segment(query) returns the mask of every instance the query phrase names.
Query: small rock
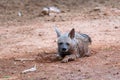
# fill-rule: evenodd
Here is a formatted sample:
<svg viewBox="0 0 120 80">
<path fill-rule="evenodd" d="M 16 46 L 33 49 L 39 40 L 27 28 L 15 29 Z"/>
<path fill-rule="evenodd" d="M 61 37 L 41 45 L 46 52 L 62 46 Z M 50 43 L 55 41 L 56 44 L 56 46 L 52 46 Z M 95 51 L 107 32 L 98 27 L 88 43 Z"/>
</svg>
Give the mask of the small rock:
<svg viewBox="0 0 120 80">
<path fill-rule="evenodd" d="M 18 16 L 20 16 L 21 18 L 22 14 L 21 12 L 20 12 L 18 12 Z"/>
<path fill-rule="evenodd" d="M 118 29 L 118 27 L 116 26 L 113 28 Z"/>
<path fill-rule="evenodd" d="M 79 72 L 81 72 L 80 68 L 78 71 Z"/>
<path fill-rule="evenodd" d="M 50 13 L 60 13 L 62 11 L 60 9 L 54 6 L 50 6 L 52 7 L 44 7 L 42 11 L 42 14 L 40 15 L 49 15 L 50 17 Z"/>
<path fill-rule="evenodd" d="M 100 7 L 96 7 L 92 10 L 95 11 L 101 11 L 101 8 Z"/>
<path fill-rule="evenodd" d="M 21 72 L 23 73 L 32 72 L 38 70 L 36 68 L 36 64 L 35 66 L 29 69 L 27 69 Z"/>
</svg>

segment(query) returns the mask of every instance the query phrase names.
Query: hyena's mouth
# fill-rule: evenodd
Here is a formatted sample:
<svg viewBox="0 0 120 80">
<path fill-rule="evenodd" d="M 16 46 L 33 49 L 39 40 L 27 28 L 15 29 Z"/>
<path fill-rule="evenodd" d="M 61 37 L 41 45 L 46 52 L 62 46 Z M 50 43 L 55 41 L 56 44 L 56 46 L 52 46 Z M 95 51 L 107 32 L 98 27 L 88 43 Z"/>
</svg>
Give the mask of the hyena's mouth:
<svg viewBox="0 0 120 80">
<path fill-rule="evenodd" d="M 62 52 L 61 51 L 60 56 L 64 58 L 66 55 L 70 55 L 72 53 L 66 52 Z"/>
</svg>

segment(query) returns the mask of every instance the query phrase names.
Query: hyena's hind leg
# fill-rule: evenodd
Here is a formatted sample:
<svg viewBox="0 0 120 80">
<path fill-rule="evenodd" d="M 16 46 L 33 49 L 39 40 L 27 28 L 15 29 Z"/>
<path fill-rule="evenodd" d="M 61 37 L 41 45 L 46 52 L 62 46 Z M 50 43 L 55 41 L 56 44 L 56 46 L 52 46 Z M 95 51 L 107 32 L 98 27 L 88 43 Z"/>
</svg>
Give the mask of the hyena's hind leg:
<svg viewBox="0 0 120 80">
<path fill-rule="evenodd" d="M 84 55 L 83 56 L 89 57 L 91 55 L 91 51 L 89 47 L 88 46 L 87 44 L 85 47 L 84 45 Z"/>
<path fill-rule="evenodd" d="M 82 43 L 84 44 L 79 45 L 79 49 L 80 57 L 86 57 L 84 56 L 89 57 L 91 55 L 88 45 L 84 42 Z"/>
<path fill-rule="evenodd" d="M 90 37 L 88 35 L 85 41 L 83 41 L 84 49 L 84 56 L 88 56 L 87 57 L 91 55 L 91 51 L 89 47 L 89 45 L 90 45 L 92 41 Z"/>
</svg>

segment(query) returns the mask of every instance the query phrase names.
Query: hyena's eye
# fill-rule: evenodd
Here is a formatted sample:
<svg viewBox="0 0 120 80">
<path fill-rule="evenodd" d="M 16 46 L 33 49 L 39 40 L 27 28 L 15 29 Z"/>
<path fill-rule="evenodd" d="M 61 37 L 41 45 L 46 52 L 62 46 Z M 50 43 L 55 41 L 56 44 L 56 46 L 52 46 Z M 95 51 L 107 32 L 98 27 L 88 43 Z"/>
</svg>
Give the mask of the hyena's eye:
<svg viewBox="0 0 120 80">
<path fill-rule="evenodd" d="M 64 43 L 61 42 L 57 44 L 61 45 Z"/>
<path fill-rule="evenodd" d="M 65 44 L 69 46 L 71 44 L 67 43 Z"/>
</svg>

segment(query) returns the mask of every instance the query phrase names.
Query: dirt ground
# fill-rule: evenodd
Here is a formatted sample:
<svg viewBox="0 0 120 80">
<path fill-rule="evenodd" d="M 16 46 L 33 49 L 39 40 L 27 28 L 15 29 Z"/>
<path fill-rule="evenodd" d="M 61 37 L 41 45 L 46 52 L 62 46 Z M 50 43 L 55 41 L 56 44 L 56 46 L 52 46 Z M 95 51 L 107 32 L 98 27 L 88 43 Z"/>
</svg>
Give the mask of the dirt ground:
<svg viewBox="0 0 120 80">
<path fill-rule="evenodd" d="M 1 0 L 0 3 L 0 80 L 119 80 L 120 78 L 120 0 Z M 56 34 L 54 30 L 54 26 L 57 26 L 61 32 L 69 32 L 73 28 L 79 32 L 88 34 L 92 39 L 93 42 L 90 46 L 92 55 L 90 57 L 86 57 L 80 58 L 75 61 L 73 61 L 66 63 L 62 63 L 59 61 L 54 59 L 57 51 L 57 46 L 56 42 L 57 38 Z M 42 8 L 47 6 L 54 6 L 58 7 L 61 11 L 61 13 L 55 13 L 49 16 L 47 15 L 41 15 Z M 21 72 L 26 69 L 32 68 L 35 64 L 37 69 L 35 72 L 30 72 L 23 74 Z M 19 59 L 28 59 L 26 60 L 17 60 Z M 34 60 L 27 60 L 32 59 Z M 18 14 L 21 13 L 21 15 Z"/>
</svg>

